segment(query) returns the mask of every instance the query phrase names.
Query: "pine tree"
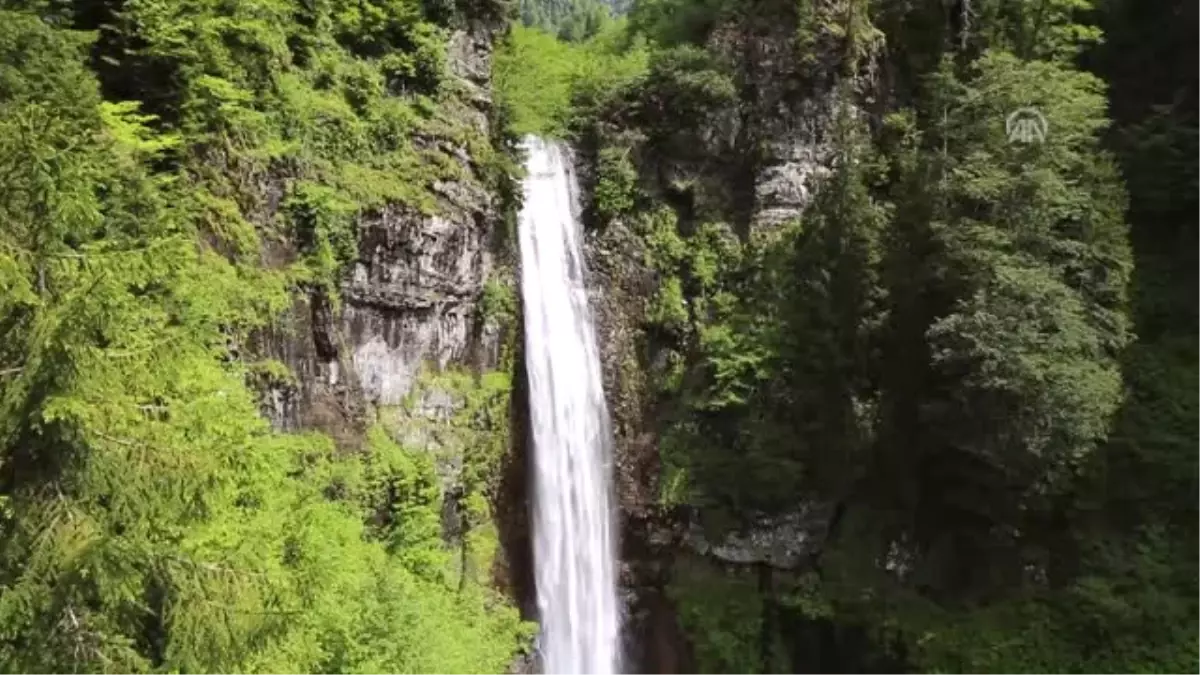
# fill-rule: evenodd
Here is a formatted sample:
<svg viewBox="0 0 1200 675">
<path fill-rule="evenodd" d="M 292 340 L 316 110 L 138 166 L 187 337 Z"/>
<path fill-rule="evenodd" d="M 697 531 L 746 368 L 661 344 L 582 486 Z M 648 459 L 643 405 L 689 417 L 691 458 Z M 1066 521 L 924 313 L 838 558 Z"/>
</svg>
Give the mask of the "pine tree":
<svg viewBox="0 0 1200 675">
<path fill-rule="evenodd" d="M 179 137 L 153 130 L 162 121 L 140 113 L 136 103 L 105 101 L 85 64 L 87 37 L 25 13 L 0 10 L 0 215 L 6 222 L 0 237 L 0 521 L 0 669 L 25 672 L 108 671 L 489 671 L 503 668 L 525 633 L 514 612 L 478 585 L 459 589 L 439 535 L 440 491 L 429 457 L 400 449 L 377 432 L 365 457 L 340 455 L 322 435 L 282 435 L 271 432 L 246 384 L 249 367 L 229 349 L 285 306 L 295 270 L 265 271 L 224 254 L 200 233 L 210 225 L 206 194 L 164 160 L 181 146 Z M 368 529 L 365 522 L 382 514 L 384 525 Z"/>
</svg>

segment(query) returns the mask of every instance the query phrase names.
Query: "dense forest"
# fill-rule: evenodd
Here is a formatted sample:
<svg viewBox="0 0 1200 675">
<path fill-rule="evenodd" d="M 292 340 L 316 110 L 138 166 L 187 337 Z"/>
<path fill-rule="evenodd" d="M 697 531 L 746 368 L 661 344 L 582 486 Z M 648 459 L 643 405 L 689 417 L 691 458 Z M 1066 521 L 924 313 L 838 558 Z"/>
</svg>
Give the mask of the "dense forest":
<svg viewBox="0 0 1200 675">
<path fill-rule="evenodd" d="M 639 0 L 624 19 L 582 44 L 566 45 L 538 31 L 515 31 L 497 66 L 497 82 L 518 131 L 566 137 L 578 146 L 589 177 L 588 225 L 599 246 L 634 252 L 653 277 L 653 297 L 641 305 L 637 348 L 659 445 L 659 513 L 684 511 L 714 534 L 812 512 L 827 511 L 825 542 L 805 566 L 731 571 L 676 558 L 668 587 L 701 672 L 814 672 L 910 669 L 939 672 L 1189 672 L 1197 667 L 1196 12 L 1182 3 L 983 0 L 957 3 Z M 782 195 L 770 177 L 788 171 L 815 174 L 813 195 Z M 1035 110 L 1045 137 L 1017 139 L 1005 122 Z M 805 202 L 798 217 L 770 205 Z"/>
<path fill-rule="evenodd" d="M 599 0 L 522 0 L 519 7 L 521 21 L 524 26 L 534 28 L 553 35 L 564 41 L 576 42 L 590 38 L 597 34 L 606 22 L 612 18 L 611 8 Z"/>
<path fill-rule="evenodd" d="M 399 0 L 360 3 L 202 0 L 0 3 L 0 287 L 0 448 L 0 668 L 7 672 L 498 672 L 530 633 L 486 577 L 467 572 L 441 538 L 442 501 L 432 457 L 397 444 L 398 436 L 379 424 L 360 434 L 358 449 L 324 432 L 275 433 L 261 414 L 255 382 L 296 376 L 252 346 L 252 337 L 279 317 L 294 296 L 337 304 L 337 276 L 357 251 L 353 215 L 388 203 L 426 206 L 430 181 L 453 168 L 436 148 L 413 143 L 420 134 L 463 134 L 442 111 L 455 102 L 445 65 L 446 27 L 458 19 Z M 262 185 L 286 177 L 271 209 Z M 289 255 L 278 254 L 281 241 L 295 242 Z"/>
<path fill-rule="evenodd" d="M 621 434 L 634 407 L 654 444 L 653 503 L 639 504 L 666 533 L 683 521 L 712 537 L 818 513 L 822 540 L 793 565 L 717 566 L 674 545 L 663 585 L 693 672 L 1194 672 L 1200 663 L 1197 243 L 1197 3 L 1178 0 L 520 0 L 0 0 L 0 670 L 7 672 L 505 672 L 531 650 L 536 627 L 518 589 L 522 560 L 506 537 L 526 505 L 506 487 L 521 413 L 512 241 L 522 134 L 566 139 L 577 149 L 589 242 L 609 257 L 589 261 L 614 279 L 650 279 L 645 296 L 624 304 L 634 344 L 612 401 Z M 363 317 L 402 315 L 408 331 L 438 310 L 471 328 L 437 374 L 408 375 L 403 397 L 374 382 Z M 403 299 L 360 290 L 383 254 L 419 268 L 427 257 L 459 271 L 490 260 L 470 286 L 421 267 Z M 429 341 L 459 339 L 441 315 Z M 451 253 L 418 250 L 443 236 Z"/>
</svg>

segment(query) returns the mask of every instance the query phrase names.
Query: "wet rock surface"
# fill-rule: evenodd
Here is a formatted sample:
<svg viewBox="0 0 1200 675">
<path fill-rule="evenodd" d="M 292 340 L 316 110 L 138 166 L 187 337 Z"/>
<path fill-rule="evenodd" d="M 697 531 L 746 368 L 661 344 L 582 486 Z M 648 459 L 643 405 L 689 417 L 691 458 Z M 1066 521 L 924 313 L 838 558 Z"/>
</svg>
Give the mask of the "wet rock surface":
<svg viewBox="0 0 1200 675">
<path fill-rule="evenodd" d="M 825 505 L 804 505 L 795 511 L 775 516 L 761 515 L 755 518 L 752 525 L 719 537 L 710 537 L 698 523 L 693 521 L 688 528 L 684 543 L 691 550 L 700 555 L 711 557 L 725 563 L 743 565 L 765 564 L 780 569 L 797 569 L 807 564 L 819 552 L 827 534 L 833 511 L 832 507 Z"/>
</svg>

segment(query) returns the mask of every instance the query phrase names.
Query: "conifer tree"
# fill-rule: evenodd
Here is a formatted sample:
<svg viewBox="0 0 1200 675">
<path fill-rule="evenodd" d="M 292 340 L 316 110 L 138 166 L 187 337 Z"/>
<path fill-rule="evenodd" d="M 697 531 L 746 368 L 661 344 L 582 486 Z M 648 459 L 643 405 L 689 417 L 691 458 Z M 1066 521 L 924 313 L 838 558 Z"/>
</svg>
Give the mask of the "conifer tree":
<svg viewBox="0 0 1200 675">
<path fill-rule="evenodd" d="M 429 457 L 406 451 L 376 432 L 364 457 L 340 455 L 326 436 L 272 433 L 246 386 L 247 366 L 229 349 L 286 305 L 293 271 L 270 271 L 232 261 L 200 234 L 206 195 L 165 159 L 180 148 L 181 137 L 155 130 L 163 122 L 140 112 L 137 103 L 103 101 L 95 76 L 85 67 L 88 36 L 49 24 L 33 14 L 0 10 L 0 219 L 0 379 L 0 669 L 25 672 L 112 671 L 491 671 L 503 668 L 525 633 L 515 614 L 483 587 L 460 585 L 449 577 L 450 561 L 439 536 L 440 493 Z M 381 514 L 383 526 L 368 529 L 366 520 Z"/>
</svg>

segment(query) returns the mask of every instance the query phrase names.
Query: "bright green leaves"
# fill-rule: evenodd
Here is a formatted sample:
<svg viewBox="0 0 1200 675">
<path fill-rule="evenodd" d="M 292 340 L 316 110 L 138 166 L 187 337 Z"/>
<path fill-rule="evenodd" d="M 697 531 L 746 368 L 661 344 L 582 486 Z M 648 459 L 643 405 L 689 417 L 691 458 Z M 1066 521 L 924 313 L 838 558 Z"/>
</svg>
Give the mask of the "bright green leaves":
<svg viewBox="0 0 1200 675">
<path fill-rule="evenodd" d="M 313 21 L 319 25 L 326 14 L 332 23 L 333 32 L 338 41 L 360 55 L 377 57 L 396 50 L 398 45 L 418 45 L 424 36 L 424 29 L 421 25 L 422 15 L 421 3 L 416 0 L 368 0 L 357 3 L 321 2 L 314 4 Z M 419 52 L 419 48 L 409 52 Z"/>
<path fill-rule="evenodd" d="M 437 576 L 445 564 L 445 553 L 441 550 L 440 531 L 441 494 L 431 455 L 406 450 L 392 442 L 380 428 L 371 432 L 371 456 L 366 463 L 364 494 L 374 524 L 392 551 L 415 572 L 428 576 Z"/>
<path fill-rule="evenodd" d="M 767 252 L 754 243 L 742 244 L 726 224 L 704 223 L 688 240 L 687 278 L 693 291 L 688 299 L 698 323 L 697 342 L 703 356 L 699 365 L 707 388 L 692 403 L 701 409 L 718 410 L 747 404 L 755 391 L 772 373 L 771 363 L 775 355 L 775 312 L 770 307 L 771 286 L 767 277 L 773 272 Z M 755 280 L 749 284 L 742 284 L 743 274 Z"/>
<path fill-rule="evenodd" d="M 303 55 L 309 59 L 326 59 L 332 44 L 322 44 L 324 35 L 330 35 L 338 45 L 360 60 L 356 63 L 378 65 L 391 92 L 435 96 L 445 78 L 445 28 L 426 22 L 421 3 L 413 0 L 373 0 L 355 3 L 343 3 L 320 0 L 297 10 L 300 25 L 309 27 L 312 32 L 303 35 L 307 45 Z"/>
<path fill-rule="evenodd" d="M 0 169 L 5 194 L 0 199 L 0 219 L 5 222 L 2 254 L 29 272 L 24 281 L 14 280 L 13 292 L 20 296 L 22 287 L 33 288 L 40 294 L 51 292 L 55 282 L 50 273 L 65 274 L 79 262 L 65 263 L 74 249 L 87 244 L 102 234 L 102 206 L 92 186 L 102 176 L 100 149 L 104 142 L 97 107 L 99 100 L 96 83 L 82 66 L 85 42 L 78 34 L 50 31 L 36 17 L 4 10 L 0 16 Z"/>
<path fill-rule="evenodd" d="M 510 129 L 516 135 L 535 134 L 561 137 L 565 124 L 565 117 L 570 99 L 570 85 L 575 63 L 573 48 L 538 30 L 514 27 L 495 60 L 493 73 L 498 105 L 505 109 Z"/>
<path fill-rule="evenodd" d="M 101 204 L 91 187 L 101 175 L 96 156 L 99 143 L 98 116 L 82 119 L 59 115 L 45 102 L 28 102 L 17 99 L 3 105 L 0 169 L 6 177 L 6 195 L 0 203 L 0 214 L 6 222 L 6 251 L 39 268 L 37 286 L 43 294 L 54 281 L 46 277 L 47 266 L 71 256 L 72 249 L 86 244 L 102 234 Z"/>
<path fill-rule="evenodd" d="M 260 194 L 264 179 L 298 183 L 335 191 L 325 202 L 364 211 L 397 202 L 429 211 L 433 206 L 430 184 L 451 172 L 445 153 L 433 148 L 418 152 L 408 140 L 420 129 L 441 136 L 432 119 L 437 100 L 457 94 L 444 90 L 446 41 L 445 29 L 425 21 L 419 1 L 385 0 L 344 4 L 317 1 L 301 7 L 273 0 L 229 4 L 208 0 L 166 3 L 155 0 L 137 0 L 123 6 L 117 27 L 138 47 L 107 56 L 101 69 L 116 78 L 149 77 L 160 86 L 148 102 L 152 110 L 184 131 L 183 160 L 206 214 L 214 221 L 208 229 L 222 241 L 224 251 L 236 256 L 248 254 L 255 246 L 247 222 L 264 232 L 276 225 Z M 314 264 L 327 281 L 333 268 L 327 255 Z"/>
<path fill-rule="evenodd" d="M 629 148 L 605 147 L 600 150 L 597 160 L 595 185 L 592 190 L 592 205 L 597 218 L 604 223 L 629 215 L 633 212 L 637 195 L 637 173 L 629 157 Z"/>
<path fill-rule="evenodd" d="M 133 101 L 124 101 L 117 103 L 105 101 L 100 104 L 99 110 L 104 127 L 119 148 L 131 154 L 134 160 L 156 159 L 166 151 L 178 147 L 181 142 L 180 136 L 163 134 L 154 131 L 150 125 L 156 121 L 157 117 L 140 113 L 141 104 Z"/>
<path fill-rule="evenodd" d="M 515 320 L 518 315 L 518 301 L 516 295 L 516 290 L 513 285 L 492 277 L 485 282 L 479 303 L 479 312 L 484 321 L 489 322 L 507 323 Z"/>
<path fill-rule="evenodd" d="M 511 132 L 518 135 L 535 134 L 551 137 L 567 136 L 577 124 L 578 107 L 586 110 L 599 104 L 639 79 L 645 69 L 645 52 L 639 49 L 623 50 L 621 27 L 616 24 L 587 42 L 573 45 L 558 41 L 553 36 L 532 28 L 514 27 L 496 55 L 493 72 L 498 104 L 505 113 Z"/>
<path fill-rule="evenodd" d="M 357 258 L 358 244 L 354 218 L 357 214 L 355 204 L 341 196 L 338 191 L 315 183 L 299 183 L 293 189 L 293 193 L 285 203 L 285 208 L 292 225 L 294 239 L 298 244 L 315 284 L 335 298 L 343 268 Z"/>
<path fill-rule="evenodd" d="M 669 208 L 660 208 L 644 216 L 638 222 L 636 226 L 646 245 L 646 263 L 657 270 L 666 271 L 676 271 L 685 260 L 687 255 L 686 241 L 679 235 L 677 217 Z"/>
<path fill-rule="evenodd" d="M 286 151 L 272 97 L 290 14 L 281 4 L 242 3 L 235 9 L 188 2 L 195 15 L 184 22 L 169 3 L 126 2 L 124 19 L 145 31 L 146 53 L 177 64 L 186 93 L 179 135 L 155 130 L 172 123 L 144 113 L 135 102 L 101 102 L 78 36 L 26 15 L 0 12 L 0 218 L 0 469 L 0 668 L 16 671 L 500 671 L 527 632 L 504 602 L 476 584 L 463 589 L 449 577 L 450 555 L 440 537 L 441 493 L 431 456 L 403 449 L 376 429 L 369 454 L 341 456 L 326 436 L 273 434 L 259 414 L 239 353 L 248 333 L 291 304 L 289 284 L 317 277 L 329 287 L 358 249 L 352 219 L 363 203 L 321 180 L 294 180 L 283 204 L 306 268 L 271 272 L 258 267 L 260 233 L 246 215 L 255 202 L 238 185 L 241 169 Z M 371 127 L 377 120 L 405 130 L 411 119 L 383 104 L 383 77 L 347 67 L 334 80 L 342 92 L 311 118 L 340 117 L 366 150 L 400 142 Z M 215 166 L 192 154 L 214 148 L 229 163 Z M 309 168 L 329 159 L 327 149 L 318 149 Z"/>
<path fill-rule="evenodd" d="M 421 23 L 411 28 L 407 39 L 414 47 L 410 50 L 389 52 L 381 60 L 382 70 L 390 91 L 400 93 L 414 93 L 431 96 L 437 94 L 446 76 L 446 64 L 445 37 L 442 31 L 429 24 Z"/>
<path fill-rule="evenodd" d="M 447 505 L 459 521 L 461 578 L 484 584 L 495 553 L 495 534 L 491 516 L 491 501 L 497 490 L 502 460 L 508 451 L 510 439 L 508 403 L 511 391 L 511 379 L 508 373 L 495 371 L 476 376 L 464 371 L 453 370 L 440 373 L 427 373 L 420 378 L 405 407 L 404 415 L 394 424 L 397 433 L 404 435 L 417 444 L 424 442 L 428 453 L 434 458 L 447 493 L 452 495 L 455 503 Z M 447 417 L 430 419 L 421 410 L 422 402 L 431 399 L 453 407 Z"/>
<path fill-rule="evenodd" d="M 270 124 L 265 114 L 255 108 L 253 92 L 225 79 L 209 75 L 198 75 L 189 87 L 189 96 L 185 104 L 185 114 L 195 128 L 189 130 L 193 134 L 208 132 L 227 140 L 239 147 L 252 147 L 268 142 L 271 133 Z"/>
<path fill-rule="evenodd" d="M 53 105 L 62 104 L 56 111 L 63 118 L 94 115 L 93 106 L 99 101 L 95 80 L 82 64 L 90 39 L 83 33 L 48 30 L 39 18 L 31 14 L 3 9 L 0 13 L 0 98 L 6 105 L 22 101 L 39 101 Z"/>
<path fill-rule="evenodd" d="M 250 289 L 225 260 L 199 249 L 183 215 L 171 206 L 172 182 L 149 173 L 144 163 L 174 144 L 173 138 L 156 136 L 131 104 L 98 104 L 88 119 L 60 141 L 53 125 L 25 125 L 35 133 L 7 135 L 45 159 L 8 172 L 3 210 L 36 226 L 37 236 L 26 238 L 18 227 L 4 233 L 6 266 L 27 290 L 28 305 L 5 307 L 6 354 L 21 365 L 4 386 L 4 491 L 11 500 L 13 518 L 5 524 L 2 582 L 7 588 L 0 609 L 6 619 L 0 657 L 9 667 L 34 670 L 97 669 L 145 670 L 166 656 L 141 642 L 144 622 L 152 618 L 173 636 L 187 630 L 186 621 L 174 625 L 165 606 L 146 607 L 148 588 L 169 602 L 180 589 L 169 582 L 172 565 L 194 562 L 178 545 L 191 529 L 220 521 L 234 499 L 230 477 L 283 473 L 285 466 L 260 463 L 267 457 L 251 448 L 265 428 L 237 372 L 220 367 L 228 334 L 263 316 L 264 288 Z M 21 128 L 26 110 L 0 108 L 0 122 Z M 47 210 L 22 200 L 22 185 L 31 185 L 46 205 L 64 204 Z M 202 651 L 225 653 L 215 641 Z M 229 591 L 247 603 L 254 595 Z"/>
</svg>

